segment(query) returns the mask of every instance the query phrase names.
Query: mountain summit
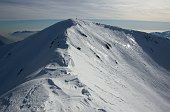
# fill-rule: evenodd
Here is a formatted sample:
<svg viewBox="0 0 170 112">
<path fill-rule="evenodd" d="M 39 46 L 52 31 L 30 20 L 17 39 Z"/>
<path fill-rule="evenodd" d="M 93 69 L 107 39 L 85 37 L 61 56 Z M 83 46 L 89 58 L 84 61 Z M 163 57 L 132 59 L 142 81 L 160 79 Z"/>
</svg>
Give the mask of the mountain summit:
<svg viewBox="0 0 170 112">
<path fill-rule="evenodd" d="M 19 42 L 7 45 L 0 49 L 0 111 L 5 112 L 84 112 L 154 112 L 168 112 L 170 109 L 170 62 L 170 41 L 166 39 L 157 37 L 147 33 L 130 30 L 126 30 L 120 28 L 93 22 L 76 19 L 69 19 L 55 24 Z"/>
</svg>

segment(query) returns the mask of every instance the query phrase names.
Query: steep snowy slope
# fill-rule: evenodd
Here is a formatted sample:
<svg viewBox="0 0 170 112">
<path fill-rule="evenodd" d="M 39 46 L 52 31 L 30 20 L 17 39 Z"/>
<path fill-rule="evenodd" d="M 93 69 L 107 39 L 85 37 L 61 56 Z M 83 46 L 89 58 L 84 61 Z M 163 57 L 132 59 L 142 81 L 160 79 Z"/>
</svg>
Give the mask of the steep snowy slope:
<svg viewBox="0 0 170 112">
<path fill-rule="evenodd" d="M 0 111 L 5 112 L 17 111 L 26 112 L 44 112 L 42 111 L 51 112 L 99 112 L 168 112 L 170 109 L 170 62 L 170 41 L 163 38 L 159 38 L 155 36 L 142 32 L 132 31 L 106 25 L 80 20 L 69 19 L 55 24 L 37 33 L 22 41 L 2 47 L 1 49 L 0 58 Z"/>
</svg>

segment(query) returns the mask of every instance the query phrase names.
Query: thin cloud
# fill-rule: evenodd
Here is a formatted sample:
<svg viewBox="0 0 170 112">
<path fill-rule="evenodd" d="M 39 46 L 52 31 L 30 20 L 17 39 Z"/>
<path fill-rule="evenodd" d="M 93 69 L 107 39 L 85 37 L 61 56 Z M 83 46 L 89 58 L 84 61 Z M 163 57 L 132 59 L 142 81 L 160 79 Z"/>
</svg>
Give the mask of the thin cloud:
<svg viewBox="0 0 170 112">
<path fill-rule="evenodd" d="M 49 19 L 68 18 L 72 17 L 87 18 L 110 19 L 122 19 L 139 20 L 160 21 L 170 21 L 170 11 L 169 13 L 170 7 L 170 1 L 168 0 L 139 0 L 141 1 L 133 0 L 40 0 L 9 0 L 0 0 L 0 15 L 1 13 L 0 19 Z"/>
</svg>

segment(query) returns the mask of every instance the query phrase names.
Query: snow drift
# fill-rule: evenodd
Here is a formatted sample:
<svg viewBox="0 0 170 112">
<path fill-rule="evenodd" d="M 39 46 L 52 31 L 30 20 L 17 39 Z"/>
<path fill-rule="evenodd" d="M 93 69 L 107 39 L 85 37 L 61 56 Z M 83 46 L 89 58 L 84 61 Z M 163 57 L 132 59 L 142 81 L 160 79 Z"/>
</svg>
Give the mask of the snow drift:
<svg viewBox="0 0 170 112">
<path fill-rule="evenodd" d="M 13 111 L 20 112 L 44 112 L 81 112 L 127 112 L 168 112 L 170 109 L 170 62 L 170 41 L 166 39 L 157 37 L 143 32 L 122 29 L 117 27 L 75 19 L 69 19 L 55 24 L 19 42 L 7 45 L 0 49 L 0 111 L 5 112 L 9 112 Z"/>
</svg>

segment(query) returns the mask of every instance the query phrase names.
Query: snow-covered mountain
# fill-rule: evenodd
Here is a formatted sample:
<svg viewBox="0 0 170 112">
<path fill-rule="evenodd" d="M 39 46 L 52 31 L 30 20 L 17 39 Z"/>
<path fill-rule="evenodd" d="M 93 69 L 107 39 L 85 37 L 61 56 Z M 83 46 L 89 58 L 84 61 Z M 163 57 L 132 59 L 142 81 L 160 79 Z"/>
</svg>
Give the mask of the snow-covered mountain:
<svg viewBox="0 0 170 112">
<path fill-rule="evenodd" d="M 19 42 L 7 45 L 0 49 L 0 111 L 5 112 L 76 112 L 168 112 L 170 108 L 170 41 L 166 39 L 142 32 L 127 30 L 111 26 L 75 19 L 69 19 L 55 24 Z"/>
<path fill-rule="evenodd" d="M 151 34 L 161 37 L 170 39 L 170 31 L 167 31 L 163 32 L 152 32 Z"/>
</svg>

